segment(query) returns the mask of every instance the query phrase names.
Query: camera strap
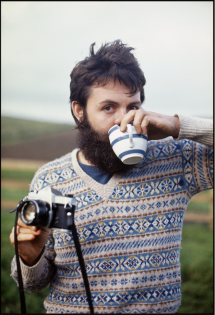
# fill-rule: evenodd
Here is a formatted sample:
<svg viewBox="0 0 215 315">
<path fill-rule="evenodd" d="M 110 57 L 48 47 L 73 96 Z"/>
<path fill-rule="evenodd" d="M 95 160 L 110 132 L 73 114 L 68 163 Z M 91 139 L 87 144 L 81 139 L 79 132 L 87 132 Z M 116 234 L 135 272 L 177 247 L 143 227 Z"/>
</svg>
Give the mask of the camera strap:
<svg viewBox="0 0 215 315">
<path fill-rule="evenodd" d="M 20 298 L 21 310 L 21 314 L 26 314 L 25 296 L 24 293 L 22 277 L 20 265 L 18 250 L 17 232 L 15 231 L 18 229 L 16 229 L 18 217 L 18 212 L 17 207 L 16 215 L 15 219 L 14 234 L 15 251 L 16 259 L 17 268 L 18 278 L 19 288 Z M 12 210 L 11 212 L 13 212 Z"/>
<path fill-rule="evenodd" d="M 84 282 L 86 292 L 91 314 L 94 314 L 94 311 L 92 302 L 91 295 L 88 278 L 87 275 L 81 249 L 78 237 L 76 228 L 73 219 L 73 223 L 70 228 L 71 228 L 72 233 L 76 249 L 76 250 L 78 257 L 79 262 L 81 269 Z"/>
</svg>

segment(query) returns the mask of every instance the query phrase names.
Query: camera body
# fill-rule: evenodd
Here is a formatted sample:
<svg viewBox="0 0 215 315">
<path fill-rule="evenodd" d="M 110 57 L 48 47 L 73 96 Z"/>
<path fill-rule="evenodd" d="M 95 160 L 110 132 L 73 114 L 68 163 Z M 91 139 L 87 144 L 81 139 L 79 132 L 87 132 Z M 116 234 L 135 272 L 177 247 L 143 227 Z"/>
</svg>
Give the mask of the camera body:
<svg viewBox="0 0 215 315">
<path fill-rule="evenodd" d="M 74 222 L 74 214 L 75 210 L 76 202 L 75 198 L 71 195 L 64 195 L 59 191 L 48 186 L 49 187 L 44 188 L 37 192 L 38 191 L 31 192 L 22 200 L 18 206 L 18 210 L 20 213 L 20 217 L 23 222 L 28 225 L 46 228 L 67 229 L 71 229 L 71 226 Z"/>
</svg>

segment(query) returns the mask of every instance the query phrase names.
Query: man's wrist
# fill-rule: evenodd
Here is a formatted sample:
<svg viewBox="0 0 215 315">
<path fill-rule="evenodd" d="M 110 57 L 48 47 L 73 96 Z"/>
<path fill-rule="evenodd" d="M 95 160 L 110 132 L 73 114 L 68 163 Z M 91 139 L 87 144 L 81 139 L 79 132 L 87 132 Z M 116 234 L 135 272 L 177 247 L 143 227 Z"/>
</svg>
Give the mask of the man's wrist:
<svg viewBox="0 0 215 315">
<path fill-rule="evenodd" d="M 174 118 L 174 129 L 172 137 L 174 138 L 178 138 L 179 137 L 180 129 L 180 122 L 179 117 L 176 113 L 173 118 Z"/>
<path fill-rule="evenodd" d="M 43 248 L 39 255 L 37 257 L 33 258 L 27 258 L 27 259 L 22 257 L 21 255 L 20 257 L 24 264 L 28 266 L 29 267 L 31 267 L 37 264 L 37 263 L 40 259 L 44 251 L 44 248 Z"/>
</svg>

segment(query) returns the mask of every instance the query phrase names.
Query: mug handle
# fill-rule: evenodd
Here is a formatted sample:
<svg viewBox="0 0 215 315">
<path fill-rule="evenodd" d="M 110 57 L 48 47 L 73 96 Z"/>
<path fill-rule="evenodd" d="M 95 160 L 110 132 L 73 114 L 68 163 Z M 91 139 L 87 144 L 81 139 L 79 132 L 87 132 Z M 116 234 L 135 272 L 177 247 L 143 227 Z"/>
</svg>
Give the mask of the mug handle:
<svg viewBox="0 0 215 315">
<path fill-rule="evenodd" d="M 133 139 L 132 134 L 132 125 L 131 124 L 127 124 L 127 131 L 129 134 L 129 146 L 130 148 L 134 147 Z"/>
</svg>

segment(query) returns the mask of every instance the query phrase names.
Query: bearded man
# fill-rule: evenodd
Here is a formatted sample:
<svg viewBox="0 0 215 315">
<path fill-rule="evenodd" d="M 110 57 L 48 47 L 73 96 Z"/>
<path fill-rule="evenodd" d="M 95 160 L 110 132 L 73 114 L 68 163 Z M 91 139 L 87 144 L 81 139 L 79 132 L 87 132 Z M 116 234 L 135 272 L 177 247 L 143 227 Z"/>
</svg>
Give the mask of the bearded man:
<svg viewBox="0 0 215 315">
<path fill-rule="evenodd" d="M 72 194 L 77 200 L 75 220 L 87 273 L 94 313 L 176 313 L 181 303 L 180 248 L 183 220 L 186 208 L 192 196 L 203 190 L 212 188 L 213 184 L 213 126 L 211 120 L 187 117 L 178 115 L 170 116 L 143 110 L 145 77 L 137 61 L 131 52 L 132 48 L 118 40 L 104 45 L 95 53 L 93 43 L 90 49 L 90 56 L 77 64 L 71 73 L 70 94 L 71 110 L 79 131 L 78 142 L 78 149 L 45 165 L 37 171 L 32 181 L 30 191 L 38 191 L 49 185 L 64 194 Z M 50 293 L 43 303 L 48 313 L 89 313 L 89 307 L 80 267 L 71 231 L 54 230 L 27 226 L 19 218 L 17 226 L 20 261 L 23 274 L 24 289 L 30 292 L 35 292 L 50 284 Z M 112 150 L 108 137 L 108 130 L 117 123 L 123 133 L 126 129 L 126 125 L 132 121 L 138 134 L 148 134 L 148 146 L 145 157 L 142 162 L 136 165 L 126 165 L 121 162 Z M 15 258 L 12 262 L 12 277 L 17 281 L 17 270 Z M 14 230 L 9 237 L 14 246 Z"/>
</svg>

